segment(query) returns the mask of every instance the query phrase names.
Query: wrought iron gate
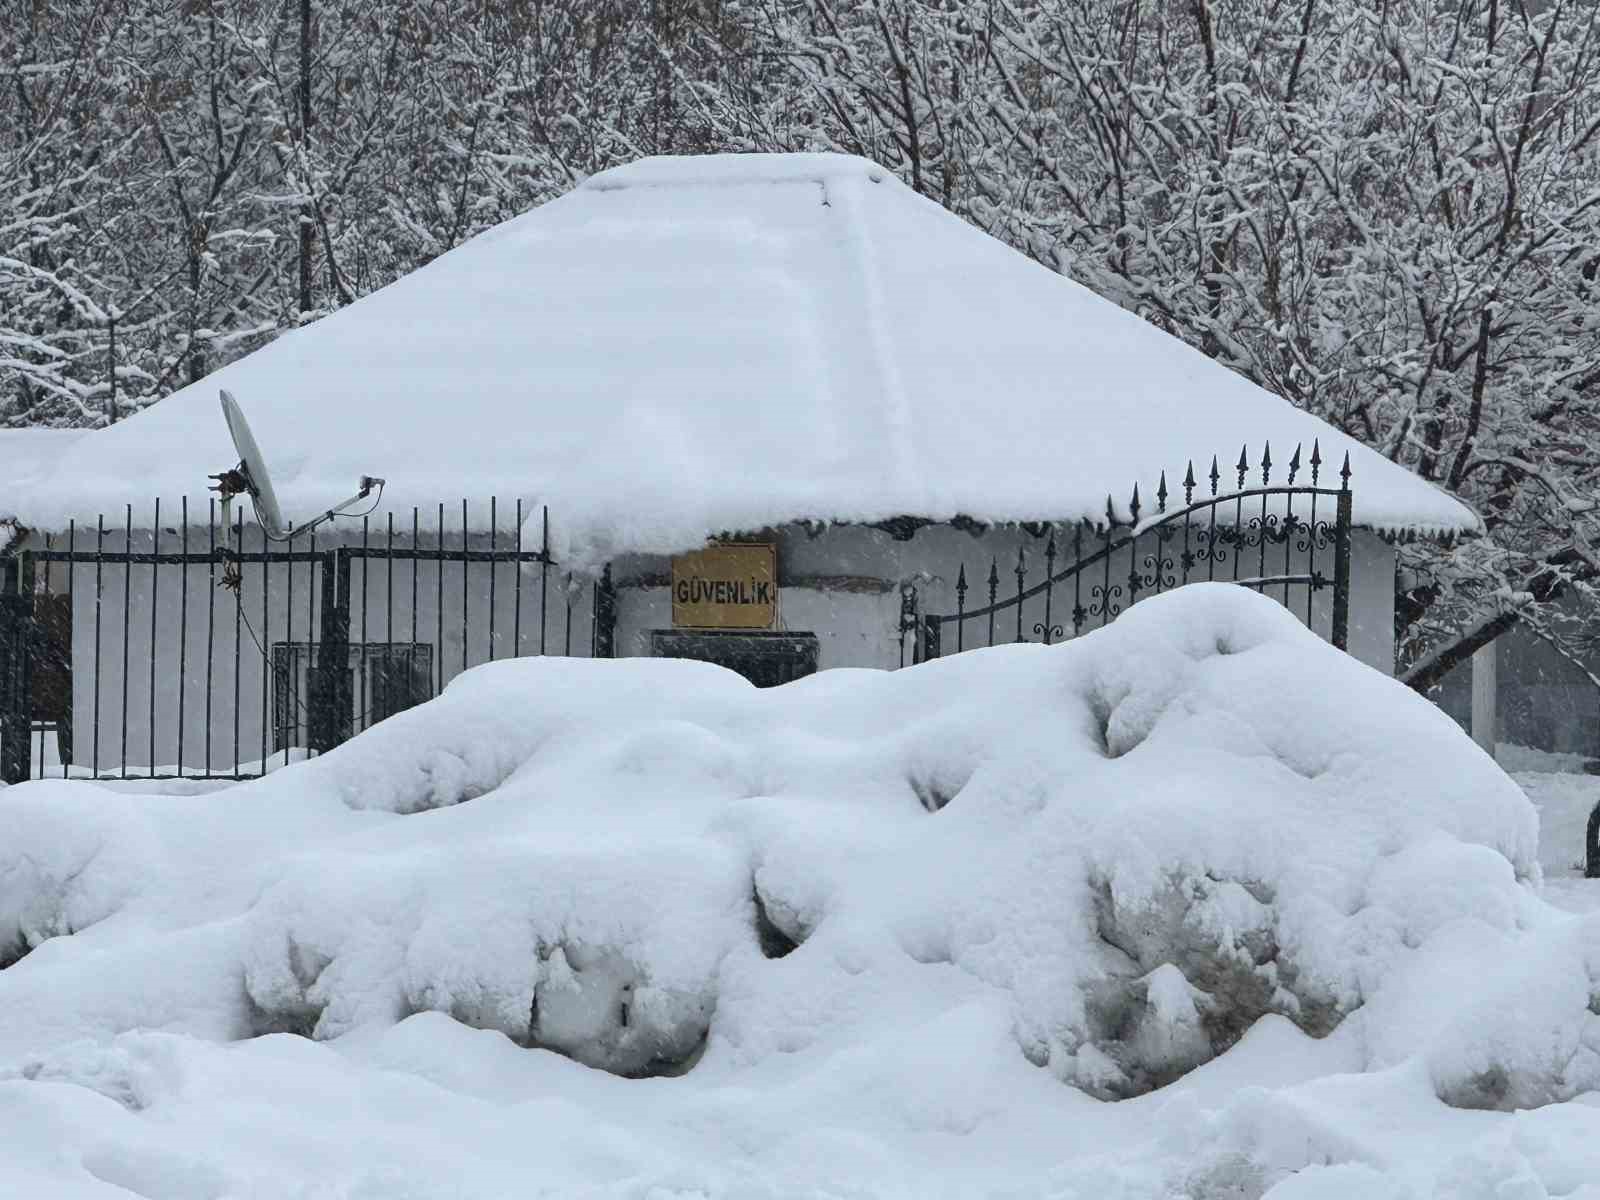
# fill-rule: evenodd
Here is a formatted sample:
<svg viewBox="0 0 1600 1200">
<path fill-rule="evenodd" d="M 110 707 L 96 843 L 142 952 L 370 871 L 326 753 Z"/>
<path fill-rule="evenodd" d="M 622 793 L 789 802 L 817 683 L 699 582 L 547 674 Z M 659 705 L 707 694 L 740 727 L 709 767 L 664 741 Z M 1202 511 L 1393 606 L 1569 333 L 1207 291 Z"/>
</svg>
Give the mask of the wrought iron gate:
<svg viewBox="0 0 1600 1200">
<path fill-rule="evenodd" d="M 0 558 L 0 777 L 9 783 L 48 774 L 128 778 L 247 778 L 295 756 L 328 750 L 385 717 L 434 696 L 458 672 L 496 658 L 573 652 L 575 637 L 589 654 L 610 657 L 615 606 L 605 576 L 574 613 L 575 588 L 549 553 L 549 513 L 541 511 L 525 546 L 522 505 L 515 505 L 514 533 L 498 530 L 501 507 L 492 499 L 471 522 L 467 502 L 376 525 L 362 519 L 358 536 L 305 535 L 274 543 L 240 516 L 230 529 L 219 525 L 215 503 L 204 521 L 191 523 L 186 505 L 168 524 L 157 502 L 148 525 L 128 507 L 121 522 L 31 539 Z M 41 675 L 54 671 L 48 697 L 41 701 Z"/>
<path fill-rule="evenodd" d="M 1337 489 L 1320 486 L 1321 449 L 1315 442 L 1308 463 L 1311 483 L 1296 483 L 1302 468 L 1300 446 L 1289 460 L 1286 483 L 1273 485 L 1270 445 L 1262 454 L 1259 485 L 1246 485 L 1253 468 L 1242 448 L 1234 490 L 1222 493 L 1219 463 L 1212 458 L 1208 491 L 1201 490 L 1191 461 L 1184 476 L 1182 506 L 1168 511 L 1169 489 L 1163 472 L 1156 494 L 1156 513 L 1141 519 L 1143 505 L 1136 485 L 1123 520 L 1108 496 L 1104 524 L 1080 523 L 1065 530 L 1044 526 L 1035 530 L 1043 541 L 1043 578 L 1031 584 L 1027 549 L 1020 550 L 1015 565 L 1003 570 L 993 557 L 983 578 L 982 605 L 968 609 L 970 584 L 964 563 L 958 568 L 955 613 L 923 613 L 912 619 L 918 633 L 917 658 L 922 661 L 1001 640 L 1053 642 L 1108 623 L 1143 596 L 1204 580 L 1232 582 L 1275 596 L 1316 628 L 1318 593 L 1330 590 L 1327 638 L 1343 650 L 1348 640 L 1351 533 L 1350 465 L 1346 454 Z M 1015 581 L 1001 596 L 1003 573 Z M 968 628 L 976 626 L 969 647 Z"/>
</svg>

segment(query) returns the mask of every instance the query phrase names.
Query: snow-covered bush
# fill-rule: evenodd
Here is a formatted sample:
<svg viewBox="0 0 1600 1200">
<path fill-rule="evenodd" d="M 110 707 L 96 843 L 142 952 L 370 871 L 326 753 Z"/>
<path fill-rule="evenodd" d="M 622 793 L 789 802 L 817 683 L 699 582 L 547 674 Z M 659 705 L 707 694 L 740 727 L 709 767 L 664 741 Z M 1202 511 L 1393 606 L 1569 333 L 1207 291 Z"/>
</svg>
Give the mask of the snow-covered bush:
<svg viewBox="0 0 1600 1200">
<path fill-rule="evenodd" d="M 1411 692 L 1321 643 L 1274 602 L 1221 585 L 1190 587 L 1142 602 L 1104 630 L 1058 647 L 1003 646 L 895 673 L 834 671 L 766 692 L 712 666 L 656 660 L 500 662 L 465 674 L 437 701 L 394 717 L 335 752 L 217 797 L 119 797 L 88 784 L 23 785 L 0 794 L 0 941 L 18 961 L 0 976 L 0 1058 L 143 1026 L 235 1039 L 281 1030 L 327 1039 L 434 1011 L 622 1075 L 736 1070 L 806 1052 L 824 1054 L 957 1011 L 980 1011 L 1019 1056 L 1098 1098 L 1128 1097 L 1163 1086 L 1226 1051 L 1271 1013 L 1319 1039 L 1352 1022 L 1369 1069 L 1423 1057 L 1436 1094 L 1451 1105 L 1510 1108 L 1564 1099 L 1600 1083 L 1600 922 L 1559 915 L 1539 901 L 1535 813 L 1516 786 L 1445 717 Z"/>
</svg>

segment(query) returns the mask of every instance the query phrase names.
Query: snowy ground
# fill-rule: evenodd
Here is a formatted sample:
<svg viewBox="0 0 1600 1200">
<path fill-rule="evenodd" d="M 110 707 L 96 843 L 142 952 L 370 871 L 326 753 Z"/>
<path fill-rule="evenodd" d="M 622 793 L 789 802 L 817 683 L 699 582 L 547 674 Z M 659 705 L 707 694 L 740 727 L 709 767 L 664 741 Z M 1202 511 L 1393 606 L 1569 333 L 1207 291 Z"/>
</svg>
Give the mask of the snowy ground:
<svg viewBox="0 0 1600 1200">
<path fill-rule="evenodd" d="M 1500 746 L 1497 757 L 1537 808 L 1540 818 L 1540 856 L 1545 882 L 1544 896 L 1550 903 L 1574 912 L 1600 910 L 1600 880 L 1584 879 L 1584 840 L 1588 818 L 1600 799 L 1600 776 L 1584 773 L 1582 756 L 1546 754 L 1520 747 Z"/>
<path fill-rule="evenodd" d="M 211 796 L 141 794 L 75 781 L 35 782 L 0 794 L 0 1021 L 0 1196 L 334 1198 L 625 1197 L 637 1200 L 942 1197 L 1600 1200 L 1600 914 L 1563 833 L 1594 788 L 1589 777 L 1516 769 L 1548 820 L 1543 841 L 1525 795 L 1436 709 L 1311 637 L 1278 606 L 1235 588 L 1196 586 L 1145 601 L 1105 630 L 1061 647 L 1000 647 L 897 673 L 834 671 L 767 693 L 698 663 L 523 660 L 468 672 L 437 701 L 393 718 L 334 753 Z"/>
</svg>

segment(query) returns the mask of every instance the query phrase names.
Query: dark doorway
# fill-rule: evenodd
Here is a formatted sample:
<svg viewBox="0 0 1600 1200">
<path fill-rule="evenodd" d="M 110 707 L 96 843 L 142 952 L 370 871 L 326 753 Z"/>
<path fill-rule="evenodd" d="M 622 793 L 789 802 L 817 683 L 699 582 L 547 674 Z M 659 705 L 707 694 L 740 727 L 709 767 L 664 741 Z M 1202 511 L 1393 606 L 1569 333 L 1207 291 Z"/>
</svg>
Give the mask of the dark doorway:
<svg viewBox="0 0 1600 1200">
<path fill-rule="evenodd" d="M 62 763 L 72 762 L 72 690 L 71 657 L 72 620 L 71 596 L 63 594 L 36 594 L 34 606 L 34 648 L 29 670 L 32 696 L 30 717 L 35 730 L 56 733 L 59 758 Z"/>
<path fill-rule="evenodd" d="M 650 635 L 653 656 L 682 658 L 708 662 L 733 670 L 760 688 L 777 686 L 811 674 L 817 670 L 819 644 L 816 635 L 808 632 L 792 633 L 752 632 L 745 633 L 656 630 Z"/>
</svg>

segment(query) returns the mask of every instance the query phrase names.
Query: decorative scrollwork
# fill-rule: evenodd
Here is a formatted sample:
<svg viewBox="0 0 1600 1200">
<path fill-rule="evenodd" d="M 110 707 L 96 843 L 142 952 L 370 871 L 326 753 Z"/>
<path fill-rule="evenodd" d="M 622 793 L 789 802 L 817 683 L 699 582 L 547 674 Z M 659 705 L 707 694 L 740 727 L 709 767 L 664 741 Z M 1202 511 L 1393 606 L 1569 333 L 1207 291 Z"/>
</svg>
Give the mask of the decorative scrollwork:
<svg viewBox="0 0 1600 1200">
<path fill-rule="evenodd" d="M 1061 624 L 1053 624 L 1047 627 L 1044 622 L 1036 622 L 1033 627 L 1034 634 L 1041 637 L 1046 645 L 1050 644 L 1053 639 L 1059 639 L 1065 637 L 1065 630 Z"/>
<path fill-rule="evenodd" d="M 1089 616 L 1102 618 L 1104 623 L 1119 614 L 1122 608 L 1120 601 L 1124 591 L 1120 584 L 1106 586 L 1097 584 L 1090 588 L 1091 602 L 1088 609 Z"/>
<path fill-rule="evenodd" d="M 1162 554 L 1157 550 L 1144 555 L 1143 562 L 1145 569 L 1144 578 L 1145 586 L 1161 590 L 1177 587 L 1177 578 L 1175 574 L 1176 560 L 1169 554 Z"/>
<path fill-rule="evenodd" d="M 1196 535 L 1200 544 L 1195 553 L 1196 562 L 1219 565 L 1229 561 L 1229 548 L 1234 536 L 1229 526 L 1220 528 L 1196 529 Z"/>
<path fill-rule="evenodd" d="M 1315 522 L 1300 522 L 1295 547 L 1301 553 L 1310 553 L 1327 549 L 1333 544 L 1336 533 L 1335 525 L 1326 520 L 1319 520 Z"/>
</svg>

